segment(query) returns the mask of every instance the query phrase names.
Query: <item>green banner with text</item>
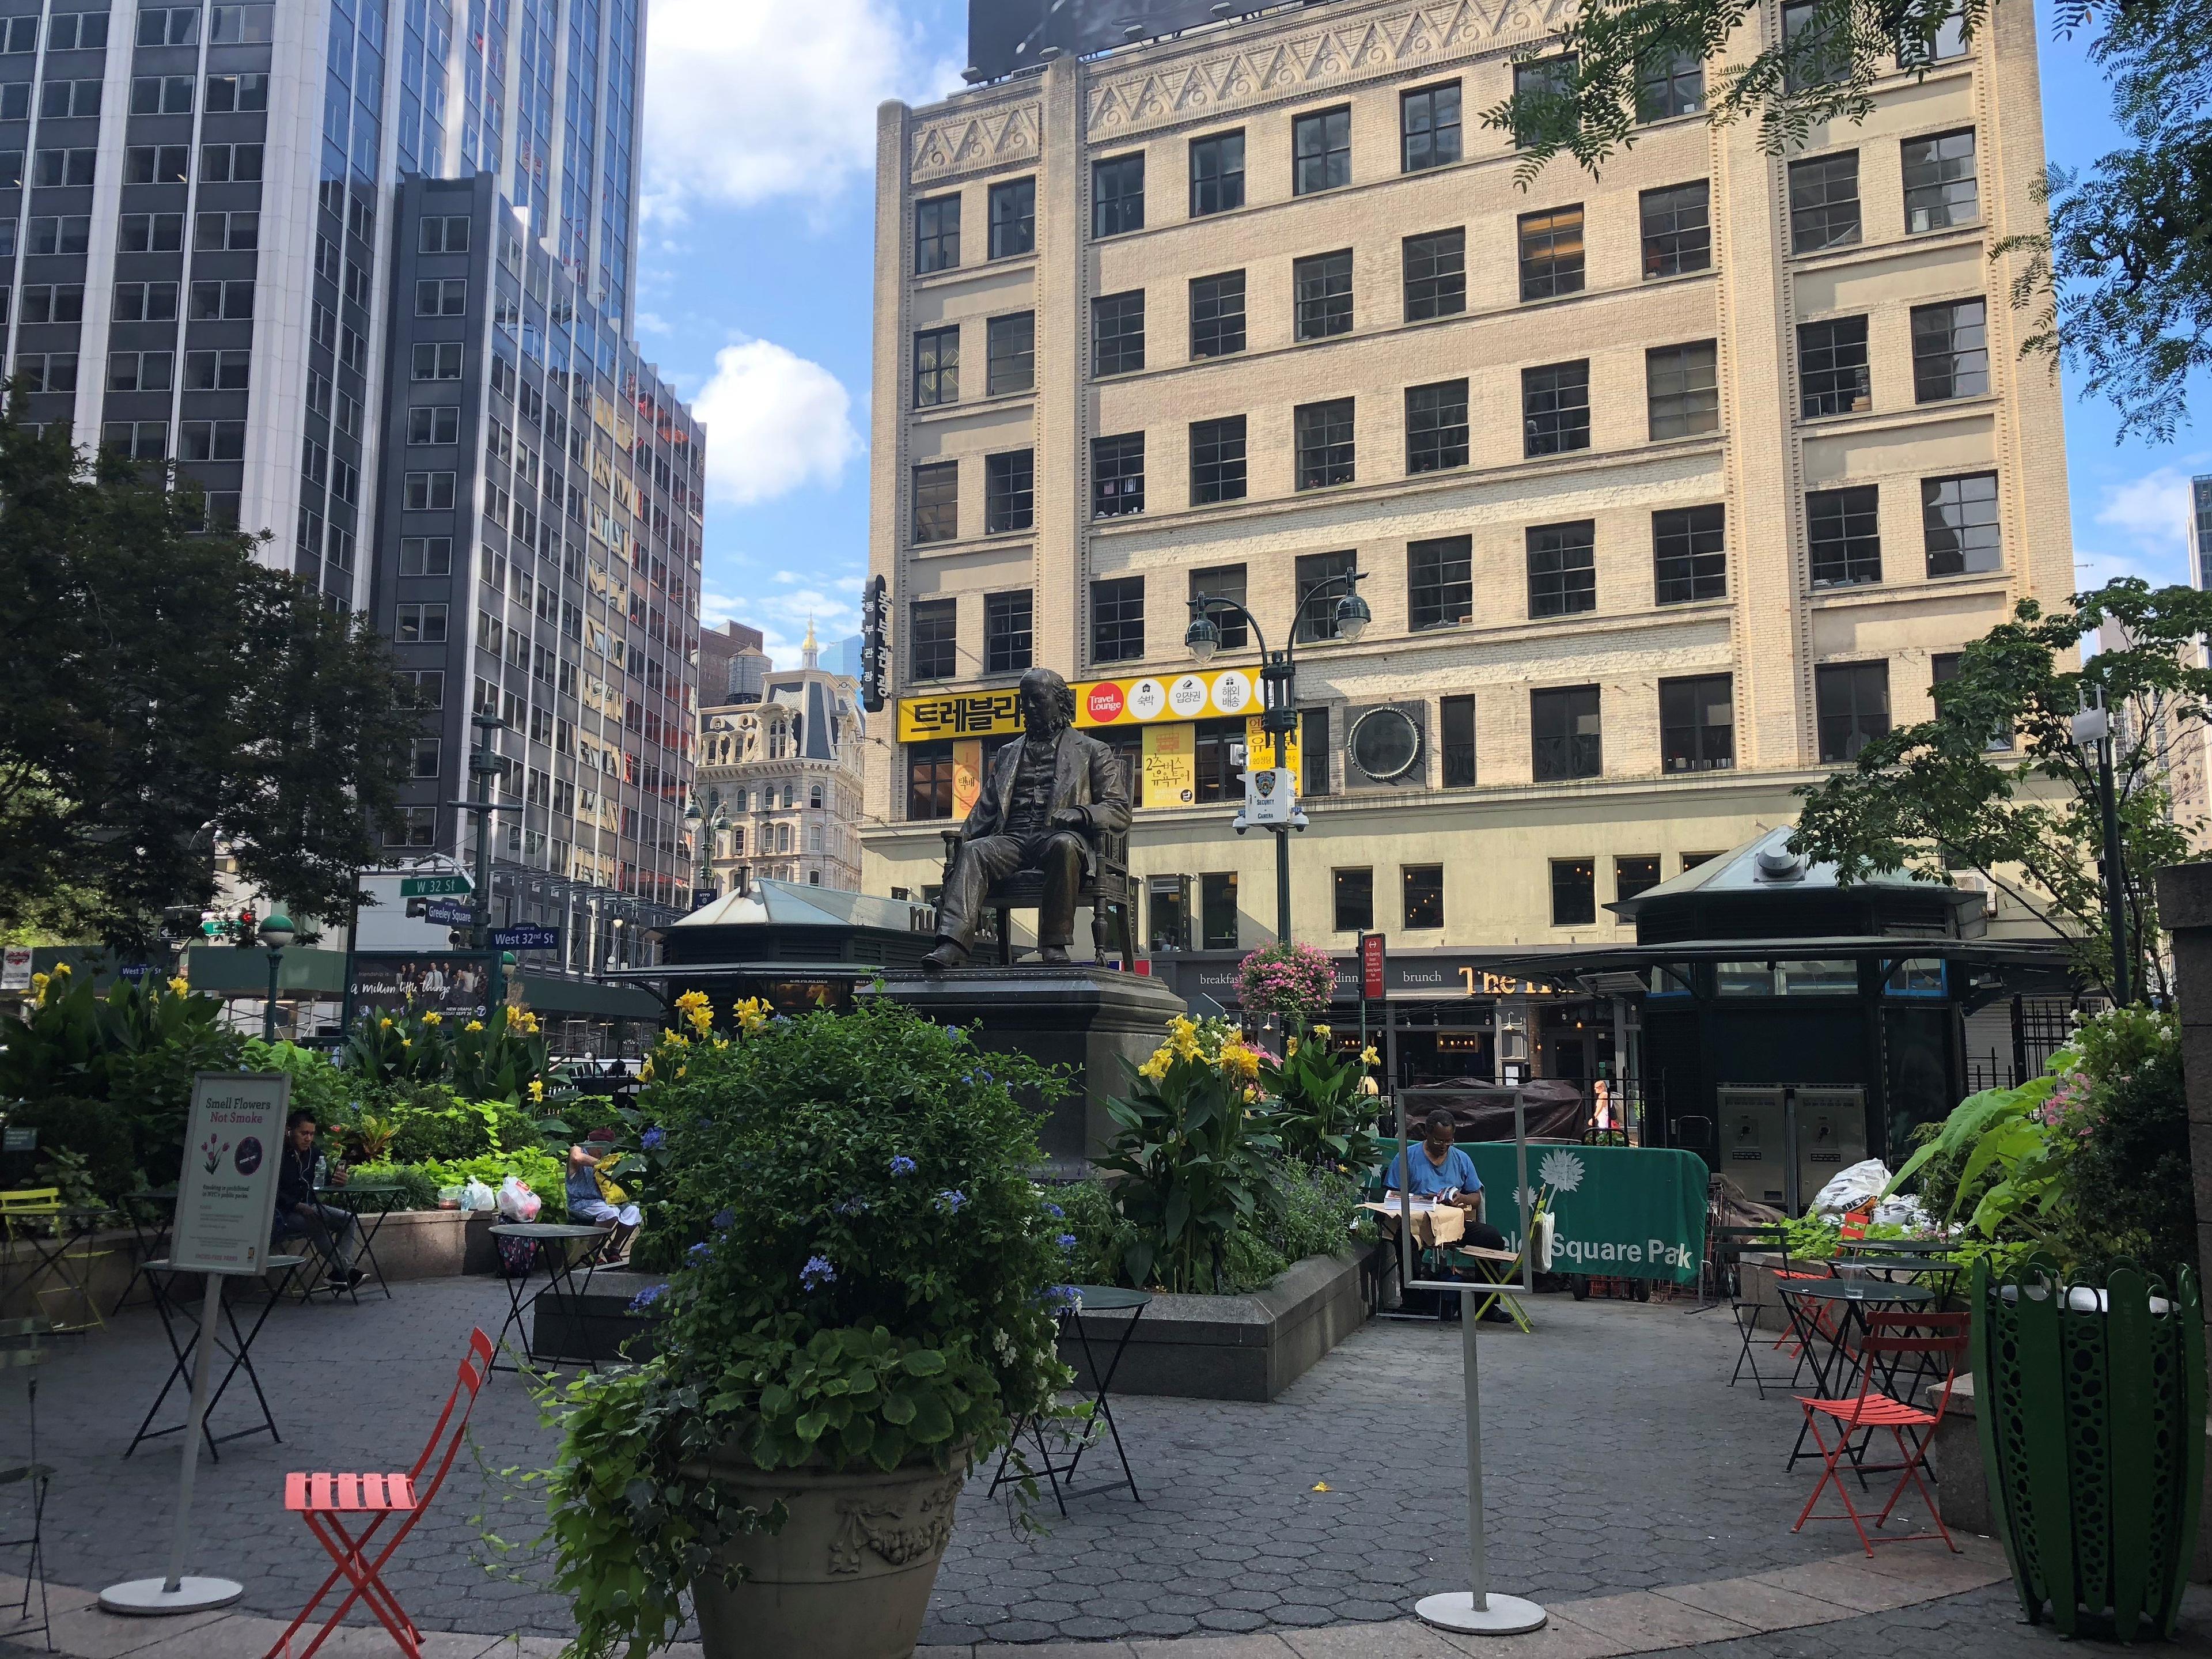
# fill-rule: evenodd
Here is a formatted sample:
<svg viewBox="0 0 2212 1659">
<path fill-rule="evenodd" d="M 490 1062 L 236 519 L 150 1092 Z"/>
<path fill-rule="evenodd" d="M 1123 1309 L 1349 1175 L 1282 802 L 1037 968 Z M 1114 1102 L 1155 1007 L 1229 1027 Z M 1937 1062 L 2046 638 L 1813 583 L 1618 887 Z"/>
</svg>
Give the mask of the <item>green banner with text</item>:
<svg viewBox="0 0 2212 1659">
<path fill-rule="evenodd" d="M 1539 1196 L 1547 1194 L 1556 1225 L 1551 1272 L 1695 1283 L 1704 1250 L 1708 1170 L 1696 1154 L 1673 1149 L 1531 1143 L 1528 1150 L 1528 1182 Z M 1511 1142 L 1464 1143 L 1485 1185 L 1488 1222 L 1507 1236 L 1509 1249 L 1519 1247 L 1519 1208 L 1516 1202 L 1516 1147 Z"/>
</svg>

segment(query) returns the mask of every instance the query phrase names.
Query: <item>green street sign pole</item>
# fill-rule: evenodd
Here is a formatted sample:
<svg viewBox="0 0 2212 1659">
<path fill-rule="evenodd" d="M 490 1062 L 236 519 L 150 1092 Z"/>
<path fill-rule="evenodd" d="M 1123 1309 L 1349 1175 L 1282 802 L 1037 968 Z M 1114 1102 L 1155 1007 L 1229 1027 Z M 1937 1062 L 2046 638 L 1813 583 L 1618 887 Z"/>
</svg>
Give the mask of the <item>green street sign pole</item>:
<svg viewBox="0 0 2212 1659">
<path fill-rule="evenodd" d="M 490 797 L 490 779 L 500 769 L 490 745 L 491 732 L 507 728 L 507 723 L 495 714 L 479 713 L 471 716 L 471 725 L 479 732 L 479 741 L 471 752 L 469 767 L 475 786 L 475 795 L 450 804 L 477 813 L 476 848 L 476 884 L 471 897 L 471 947 L 487 957 L 489 970 L 487 1013 L 504 1002 L 503 971 L 499 952 L 491 948 L 489 907 L 491 814 L 520 805 L 495 803 Z"/>
</svg>

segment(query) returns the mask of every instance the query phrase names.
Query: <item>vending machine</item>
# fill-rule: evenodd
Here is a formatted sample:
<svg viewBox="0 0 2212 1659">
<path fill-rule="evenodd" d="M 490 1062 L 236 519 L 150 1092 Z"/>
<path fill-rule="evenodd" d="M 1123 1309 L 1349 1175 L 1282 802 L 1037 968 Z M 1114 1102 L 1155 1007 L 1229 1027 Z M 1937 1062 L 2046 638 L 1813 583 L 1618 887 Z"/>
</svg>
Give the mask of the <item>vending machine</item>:
<svg viewBox="0 0 2212 1659">
<path fill-rule="evenodd" d="M 1746 1197 L 1781 1208 L 1788 1216 L 1799 1217 L 1836 1173 L 1866 1158 L 1864 1090 L 1859 1087 L 1722 1085 L 1717 1091 L 1721 1168 Z"/>
</svg>

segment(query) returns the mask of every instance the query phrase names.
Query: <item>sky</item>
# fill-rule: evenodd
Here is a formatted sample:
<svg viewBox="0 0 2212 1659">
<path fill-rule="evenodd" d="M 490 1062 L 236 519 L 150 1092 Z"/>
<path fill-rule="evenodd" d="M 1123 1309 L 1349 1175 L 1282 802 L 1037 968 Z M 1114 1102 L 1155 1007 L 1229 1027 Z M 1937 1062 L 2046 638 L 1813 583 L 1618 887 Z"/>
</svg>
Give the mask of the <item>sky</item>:
<svg viewBox="0 0 2212 1659">
<path fill-rule="evenodd" d="M 644 101 L 644 230 L 638 303 L 641 343 L 709 425 L 703 610 L 708 627 L 733 617 L 763 629 L 779 665 L 793 666 L 810 614 L 826 643 L 858 631 L 859 591 L 866 571 L 875 112 L 885 98 L 927 102 L 956 89 L 965 55 L 965 0 L 809 0 L 799 9 L 762 0 L 651 0 Z M 2185 581 L 2188 477 L 2212 470 L 2212 431 L 2201 418 L 2164 445 L 2118 438 L 2117 414 L 2068 385 L 2065 412 L 2073 533 L 2081 586 L 2132 573 L 2158 582 Z M 2078 42 L 2052 39 L 2046 0 L 2038 0 L 2047 149 L 2055 165 L 2080 168 L 2117 144 L 2105 82 Z"/>
</svg>

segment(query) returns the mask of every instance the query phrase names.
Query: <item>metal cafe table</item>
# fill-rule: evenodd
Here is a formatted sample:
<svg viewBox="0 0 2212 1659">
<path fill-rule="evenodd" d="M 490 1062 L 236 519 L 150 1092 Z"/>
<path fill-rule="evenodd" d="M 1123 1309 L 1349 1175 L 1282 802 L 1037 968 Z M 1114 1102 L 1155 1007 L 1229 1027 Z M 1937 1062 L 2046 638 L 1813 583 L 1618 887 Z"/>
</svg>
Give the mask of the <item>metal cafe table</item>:
<svg viewBox="0 0 2212 1659">
<path fill-rule="evenodd" d="M 1790 1311 L 1791 1330 L 1814 1371 L 1818 1398 L 1832 1399 L 1850 1381 L 1850 1362 L 1848 1352 L 1854 1327 L 1861 1336 L 1867 1334 L 1866 1312 L 1927 1305 L 1936 1301 L 1936 1292 L 1924 1285 L 1867 1279 L 1816 1279 L 1781 1281 L 1775 1287 Z M 1818 1455 L 1802 1449 L 1810 1423 L 1802 1427 L 1786 1467 L 1792 1468 L 1800 1457 Z"/>
<path fill-rule="evenodd" d="M 251 1358 L 251 1349 L 270 1315 L 307 1260 L 304 1255 L 271 1255 L 262 1261 L 264 1286 L 268 1273 L 282 1272 L 284 1277 L 270 1291 L 258 1314 L 242 1331 L 226 1283 L 218 1292 L 230 1340 L 216 1336 L 219 1353 L 230 1362 L 208 1400 L 207 1419 L 211 1419 L 227 1389 L 242 1369 L 259 1407 L 262 1422 L 219 1437 L 208 1429 L 204 1419 L 202 1431 L 211 1455 L 219 1461 L 221 1443 L 264 1431 L 279 1444 L 283 1441 Z M 142 1442 L 185 1431 L 189 1419 L 156 1429 L 151 1426 L 173 1389 L 181 1386 L 187 1399 L 191 1392 L 191 1358 L 200 1338 L 200 1326 L 171 1294 L 170 1285 L 177 1275 L 198 1276 L 198 1269 L 179 1268 L 167 1260 L 146 1262 L 145 1270 L 173 1358 L 173 1368 L 124 1455 L 127 1459 Z M 179 1317 L 187 1336 L 179 1341 Z"/>
<path fill-rule="evenodd" d="M 403 1184 L 352 1182 L 318 1187 L 314 1191 L 317 1202 L 346 1209 L 355 1215 L 360 1226 L 361 1249 L 375 1285 L 391 1299 L 392 1293 L 374 1251 L 374 1241 L 386 1218 L 404 1204 L 408 1190 Z M 358 1304 L 358 1285 L 347 1286 L 347 1293 Z"/>
<path fill-rule="evenodd" d="M 609 1236 L 606 1229 L 582 1224 L 519 1222 L 496 1224 L 489 1230 L 494 1238 L 526 1240 L 532 1245 L 532 1259 L 521 1273 L 507 1273 L 502 1261 L 502 1275 L 509 1294 L 511 1311 L 500 1331 L 496 1346 L 504 1347 L 507 1331 L 522 1326 L 525 1358 L 534 1365 L 547 1363 L 535 1350 L 535 1320 L 525 1327 L 526 1314 L 534 1315 L 538 1303 L 557 1289 L 574 1305 L 588 1290 L 597 1265 L 589 1249 L 580 1254 L 571 1247 L 586 1240 L 602 1244 Z M 535 1291 L 525 1294 L 529 1279 L 539 1264 L 546 1267 L 547 1282 Z M 522 1366 L 493 1361 L 492 1370 L 520 1371 Z M 586 1364 L 596 1373 L 597 1363 L 588 1335 Z M 579 1264 L 586 1268 L 580 1287 L 574 1276 Z"/>
<path fill-rule="evenodd" d="M 1127 1486 L 1134 1501 L 1142 1502 L 1109 1403 L 1111 1382 L 1137 1324 L 1152 1297 L 1149 1292 L 1105 1286 L 1070 1286 L 1074 1298 L 1058 1311 L 1061 1338 L 1073 1334 L 1083 1352 L 1085 1367 L 1093 1382 L 1088 1396 L 1091 1412 L 1065 1462 L 1054 1461 L 1041 1416 L 1030 1416 L 1015 1424 L 989 1490 L 994 1494 L 1003 1485 L 1040 1473 L 1045 1474 L 1063 1516 L 1069 1497 L 1093 1495 Z M 1121 1480 L 1107 1479 L 1079 1493 L 1074 1483 L 1082 1458 L 1099 1440 L 1098 1428 L 1102 1421 L 1123 1469 Z M 1088 1322 L 1100 1316 L 1108 1316 L 1120 1328 L 1102 1367 Z M 1036 1445 L 1040 1461 L 1036 1468 L 1010 1468 L 1025 1430 Z M 1101 1331 L 1098 1346 L 1104 1349 L 1108 1333 Z"/>
<path fill-rule="evenodd" d="M 0 1299 L 36 1284 L 49 1274 L 61 1281 L 58 1285 L 32 1290 L 32 1301 L 42 1309 L 48 1297 L 75 1298 L 81 1311 L 76 1322 L 70 1324 L 45 1313 L 52 1334 L 79 1334 L 105 1324 L 89 1288 L 92 1258 L 108 1252 L 90 1250 L 92 1238 L 118 1215 L 110 1206 L 53 1203 L 12 1204 L 4 1212 L 7 1241 L 30 1246 L 31 1261 L 12 1273 L 0 1269 Z M 50 1226 L 51 1236 L 40 1230 Z"/>
</svg>

